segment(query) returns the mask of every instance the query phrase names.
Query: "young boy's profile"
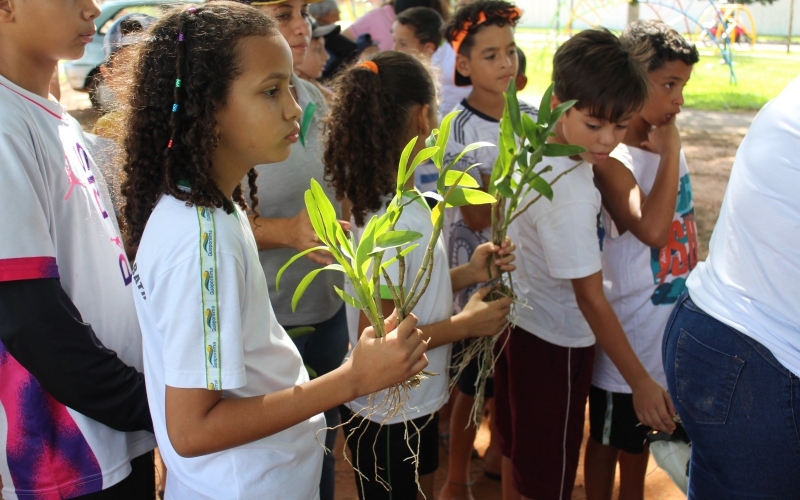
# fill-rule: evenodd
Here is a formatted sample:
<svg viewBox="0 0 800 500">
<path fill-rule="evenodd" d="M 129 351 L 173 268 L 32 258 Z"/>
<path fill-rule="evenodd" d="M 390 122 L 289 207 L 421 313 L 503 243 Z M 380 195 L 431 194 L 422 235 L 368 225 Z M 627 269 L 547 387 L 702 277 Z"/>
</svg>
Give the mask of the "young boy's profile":
<svg viewBox="0 0 800 500">
<path fill-rule="evenodd" d="M 520 248 L 521 264 L 514 281 L 518 299 L 527 305 L 517 309 L 516 325 L 497 364 L 495 380 L 498 426 L 502 437 L 504 497 L 542 500 L 571 498 L 583 432 L 585 404 L 591 382 L 595 340 L 603 347 L 633 390 L 633 405 L 642 424 L 669 431 L 674 427 L 670 416 L 674 413 L 667 392 L 652 379 L 632 349 L 604 293 L 598 223 L 602 197 L 594 186 L 591 165 L 604 162 L 623 138 L 632 115 L 641 108 L 647 97 L 647 74 L 634 56 L 622 47 L 618 38 L 607 30 L 586 30 L 572 37 L 554 55 L 552 107 L 573 98 L 578 103 L 560 118 L 550 142 L 582 146 L 587 151 L 575 157 L 543 158 L 543 164 L 554 167 L 544 177 L 551 182 L 561 173 L 570 172 L 553 184 L 553 202 L 538 202 L 512 223 L 508 232 Z"/>
<path fill-rule="evenodd" d="M 442 42 L 442 27 L 444 22 L 440 14 L 433 9 L 426 7 L 414 7 L 405 10 L 398 14 L 392 25 L 393 50 L 413 54 L 420 54 L 429 60 Z"/>
<path fill-rule="evenodd" d="M 84 498 L 147 499 L 155 496 L 152 450 L 155 444 L 149 412 L 142 369 L 142 340 L 132 297 L 132 275 L 103 178 L 89 153 L 80 127 L 50 95 L 48 88 L 58 61 L 79 59 L 97 31 L 93 23 L 100 12 L 93 0 L 57 1 L 33 0 L 1 0 L 0 7 L 0 167 L 3 177 L 0 194 L 6 216 L 0 222 L 0 350 L 0 429 L 0 472 L 3 498 Z"/>
<path fill-rule="evenodd" d="M 643 52 L 650 82 L 648 99 L 643 108 L 632 116 L 622 143 L 612 152 L 609 159 L 594 166 L 595 182 L 602 196 L 605 233 L 603 263 L 605 292 L 620 321 L 637 356 L 654 380 L 666 387 L 661 351 L 663 332 L 674 305 L 685 289 L 685 280 L 697 262 L 697 237 L 690 179 L 674 118 L 683 104 L 683 90 L 699 57 L 697 49 L 668 25 L 660 21 L 639 21 L 628 26 L 620 38 L 624 48 Z M 620 466 L 620 497 L 628 499 L 642 498 L 649 454 L 645 443 L 646 427 L 640 425 L 635 412 L 630 386 L 602 348 L 598 348 L 589 396 L 591 436 L 586 448 L 585 465 L 586 491 L 588 500 L 611 500 L 617 461 Z"/>
</svg>

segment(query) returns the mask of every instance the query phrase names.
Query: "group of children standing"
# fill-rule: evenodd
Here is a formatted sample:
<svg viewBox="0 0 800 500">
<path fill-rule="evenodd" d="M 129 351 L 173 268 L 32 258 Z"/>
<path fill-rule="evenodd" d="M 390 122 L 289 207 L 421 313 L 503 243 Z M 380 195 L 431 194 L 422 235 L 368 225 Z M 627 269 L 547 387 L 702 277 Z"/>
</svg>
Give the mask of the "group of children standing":
<svg viewBox="0 0 800 500">
<path fill-rule="evenodd" d="M 583 146 L 587 151 L 575 158 L 543 158 L 553 168 L 546 180 L 572 170 L 553 185 L 553 202 L 540 201 L 509 227 L 510 240 L 499 247 L 490 243 L 488 206 L 449 209 L 444 237 L 436 244 L 431 284 L 412 316 L 397 324 L 390 295 L 382 293 L 388 336 L 378 340 L 362 313 L 346 306 L 351 351 L 336 366 L 310 381 L 297 347 L 281 325 L 293 324 L 274 310 L 273 278 L 259 255 L 275 222 L 258 209 L 271 210 L 282 186 L 257 181 L 308 138 L 291 56 L 299 49 L 271 18 L 246 5 L 222 1 L 174 9 L 157 20 L 136 47 L 122 127 L 122 231 L 79 126 L 47 92 L 57 60 L 78 58 L 93 34 L 98 9 L 92 0 L 0 0 L 0 134 L 7 243 L 0 247 L 0 400 L 4 411 L 0 461 L 4 498 L 143 498 L 154 490 L 151 451 L 157 442 L 168 469 L 167 498 L 319 498 L 323 454 L 315 436 L 326 426 L 321 414 L 341 405 L 362 499 L 434 498 L 433 473 L 438 467 L 437 412 L 446 401 L 452 343 L 500 333 L 510 312 L 510 298 L 486 302 L 489 256 L 496 253 L 497 271 L 514 272 L 520 306 L 497 364 L 494 391 L 504 500 L 571 498 L 588 397 L 592 438 L 586 452 L 587 495 L 592 499 L 610 498 L 617 460 L 631 499 L 642 494 L 647 455 L 644 440 L 647 427 L 672 432 L 674 409 L 666 392 L 659 346 L 664 324 L 698 258 L 691 189 L 675 120 L 698 51 L 670 28 L 658 22 L 635 22 L 619 38 L 606 30 L 585 30 L 562 45 L 554 57 L 552 106 L 574 99 L 579 102 L 561 118 L 551 142 Z M 346 200 L 356 241 L 370 215 L 382 213 L 395 190 L 397 165 L 403 147 L 416 136 L 418 152 L 446 109 L 440 109 L 436 80 L 423 60 L 440 38 L 421 35 L 412 12 L 394 21 L 395 46 L 418 54 L 385 51 L 343 70 L 332 85 L 335 94 L 323 138 L 325 177 L 339 201 Z M 471 86 L 456 117 L 446 158 L 451 159 L 469 142 L 496 141 L 509 81 L 519 77 L 520 58 L 513 31 L 522 11 L 503 0 L 481 0 L 461 7 L 444 28 L 455 87 Z M 370 411 L 366 398 L 427 368 L 440 375 L 424 380 L 395 417 Z M 396 226 L 431 235 L 430 206 L 420 197 L 409 202 Z M 464 156 L 457 168 L 482 163 L 469 172 L 485 190 L 495 156 L 487 147 Z M 469 483 L 449 479 L 439 498 L 470 499 Z M 406 256 L 405 280 L 414 277 L 424 258 L 422 246 Z M 42 22 L 55 28 L 32 37 L 31 30 Z M 402 278 L 396 264 L 387 269 L 394 282 Z M 537 109 L 521 103 L 522 111 L 535 118 Z M 299 0 L 284 5 L 291 17 Z"/>
</svg>

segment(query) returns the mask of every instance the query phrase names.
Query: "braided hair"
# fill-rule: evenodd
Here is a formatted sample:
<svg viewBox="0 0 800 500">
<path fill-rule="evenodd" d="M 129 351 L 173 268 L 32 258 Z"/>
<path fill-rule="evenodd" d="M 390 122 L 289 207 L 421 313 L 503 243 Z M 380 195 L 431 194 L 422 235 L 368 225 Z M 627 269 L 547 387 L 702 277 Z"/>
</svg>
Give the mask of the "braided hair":
<svg viewBox="0 0 800 500">
<path fill-rule="evenodd" d="M 131 248 L 137 248 L 146 223 L 161 194 L 168 194 L 189 204 L 224 209 L 228 214 L 234 211 L 234 203 L 247 210 L 241 186 L 237 186 L 233 194 L 233 202 L 220 191 L 211 175 L 211 154 L 217 144 L 215 112 L 224 107 L 231 84 L 240 73 L 238 41 L 246 36 L 280 36 L 275 22 L 254 8 L 234 2 L 217 1 L 203 5 L 176 8 L 163 15 L 136 48 L 136 53 L 128 70 L 130 74 L 121 100 L 125 126 L 121 163 L 125 176 L 121 191 L 126 201 L 122 211 L 125 232 Z M 252 168 L 247 175 L 250 189 L 251 209 L 257 216 L 256 171 Z"/>
</svg>

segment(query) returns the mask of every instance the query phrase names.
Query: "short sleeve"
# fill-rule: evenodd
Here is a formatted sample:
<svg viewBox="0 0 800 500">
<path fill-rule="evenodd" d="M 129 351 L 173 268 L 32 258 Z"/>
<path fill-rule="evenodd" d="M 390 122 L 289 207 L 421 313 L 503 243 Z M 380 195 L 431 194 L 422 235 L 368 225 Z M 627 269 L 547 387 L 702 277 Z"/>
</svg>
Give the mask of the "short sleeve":
<svg viewBox="0 0 800 500">
<path fill-rule="evenodd" d="M 234 256 L 221 252 L 216 259 L 216 280 L 202 272 L 198 255 L 188 258 L 155 279 L 148 301 L 151 305 L 158 330 L 164 337 L 164 350 L 162 354 L 164 362 L 165 384 L 176 388 L 208 388 L 209 375 L 219 377 L 220 389 L 227 390 L 243 387 L 246 383 L 241 312 L 246 296 L 246 284 L 244 269 Z M 203 288 L 213 287 L 213 300 L 204 299 Z"/>
<path fill-rule="evenodd" d="M 8 132 L 0 132 L 0 163 L 3 169 L 3 181 L 0 185 L 0 197 L 6 212 L 0 220 L 0 232 L 3 236 L 3 243 L 0 247 L 0 281 L 10 281 L 49 278 L 59 278 L 55 248 L 50 230 L 49 202 L 50 198 L 41 166 L 38 161 L 30 139 Z"/>
<path fill-rule="evenodd" d="M 579 202 L 560 206 L 539 218 L 536 222 L 537 229 L 551 276 L 557 279 L 575 279 L 590 276 L 602 269 L 601 253 L 597 227 L 598 221 L 598 213 L 596 207 L 590 203 Z"/>
</svg>

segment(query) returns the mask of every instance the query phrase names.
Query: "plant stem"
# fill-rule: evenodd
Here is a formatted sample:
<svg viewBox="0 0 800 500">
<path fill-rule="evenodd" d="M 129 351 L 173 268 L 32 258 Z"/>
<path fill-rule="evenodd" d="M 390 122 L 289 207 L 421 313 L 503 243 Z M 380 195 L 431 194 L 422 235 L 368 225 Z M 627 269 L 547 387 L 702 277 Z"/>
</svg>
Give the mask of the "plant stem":
<svg viewBox="0 0 800 500">
<path fill-rule="evenodd" d="M 506 227 L 512 223 L 515 219 L 523 213 L 542 197 L 542 194 L 539 194 L 520 209 L 515 211 L 508 221 Z M 553 185 L 561 178 L 565 175 L 576 169 L 579 166 L 583 164 L 583 160 L 572 167 L 568 169 L 556 176 L 550 184 Z"/>
</svg>

